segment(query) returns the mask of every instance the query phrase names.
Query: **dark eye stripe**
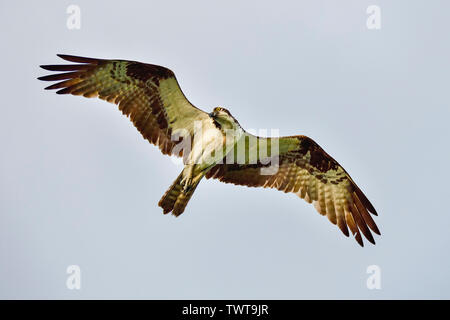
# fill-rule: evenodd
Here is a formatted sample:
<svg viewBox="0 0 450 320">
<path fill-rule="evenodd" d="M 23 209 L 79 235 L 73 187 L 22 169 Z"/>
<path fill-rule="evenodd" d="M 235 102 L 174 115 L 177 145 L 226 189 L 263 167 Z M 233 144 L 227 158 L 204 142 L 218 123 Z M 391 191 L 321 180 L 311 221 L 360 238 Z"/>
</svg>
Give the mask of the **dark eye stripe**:
<svg viewBox="0 0 450 320">
<path fill-rule="evenodd" d="M 219 122 L 218 122 L 214 119 L 212 119 L 213 122 L 216 127 L 216 128 L 221 129 L 221 126 Z"/>
<path fill-rule="evenodd" d="M 231 116 L 230 112 L 227 110 L 226 109 L 222 109 L 222 111 L 226 113 L 230 116 Z"/>
</svg>

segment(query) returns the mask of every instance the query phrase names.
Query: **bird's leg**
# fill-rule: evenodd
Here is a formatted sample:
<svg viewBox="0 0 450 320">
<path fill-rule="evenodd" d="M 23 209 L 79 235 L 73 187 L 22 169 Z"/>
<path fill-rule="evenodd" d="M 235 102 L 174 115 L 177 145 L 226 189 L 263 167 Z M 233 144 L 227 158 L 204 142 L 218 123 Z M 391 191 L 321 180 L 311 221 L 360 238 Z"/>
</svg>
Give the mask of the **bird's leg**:
<svg viewBox="0 0 450 320">
<path fill-rule="evenodd" d="M 194 166 L 192 165 L 186 165 L 183 171 L 183 177 L 180 183 L 183 188 L 183 189 L 186 193 L 188 191 L 192 181 L 194 170 Z"/>
<path fill-rule="evenodd" d="M 183 176 L 180 182 L 180 184 L 184 193 L 188 193 L 192 188 L 193 187 L 195 187 L 208 170 L 205 170 L 202 166 L 196 165 L 186 165 L 183 171 Z"/>
</svg>

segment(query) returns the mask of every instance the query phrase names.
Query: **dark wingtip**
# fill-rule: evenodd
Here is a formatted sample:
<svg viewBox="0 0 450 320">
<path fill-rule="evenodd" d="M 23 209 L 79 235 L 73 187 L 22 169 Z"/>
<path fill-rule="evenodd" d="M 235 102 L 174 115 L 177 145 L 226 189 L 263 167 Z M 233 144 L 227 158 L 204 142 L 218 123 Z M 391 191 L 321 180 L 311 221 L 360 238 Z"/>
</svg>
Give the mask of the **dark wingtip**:
<svg viewBox="0 0 450 320">
<path fill-rule="evenodd" d="M 103 61 L 100 59 L 90 58 L 78 56 L 62 54 L 57 54 L 57 56 L 64 60 L 73 62 L 82 63 L 88 63 L 97 64 L 101 61 Z"/>
<path fill-rule="evenodd" d="M 346 224 L 345 223 L 344 221 L 343 223 L 339 224 L 338 222 L 338 226 L 342 233 L 347 237 L 349 237 L 349 231 Z"/>
<path fill-rule="evenodd" d="M 364 245 L 362 237 L 360 232 L 359 231 L 358 229 L 357 231 L 354 235 L 355 239 L 361 247 L 364 247 Z"/>
<path fill-rule="evenodd" d="M 66 94 L 70 93 L 70 88 L 66 88 L 56 91 L 56 94 Z"/>
<path fill-rule="evenodd" d="M 378 216 L 378 214 L 373 205 L 372 204 L 359 187 L 355 184 L 356 193 L 364 205 L 369 211 L 371 213 L 376 216 Z"/>
<path fill-rule="evenodd" d="M 371 243 L 375 245 L 375 241 L 373 237 L 373 236 L 370 231 L 367 227 L 366 225 L 366 230 L 362 231 L 366 239 Z"/>
<path fill-rule="evenodd" d="M 70 59 L 71 57 L 75 57 L 74 56 L 63 54 L 55 54 L 60 58 L 66 60 Z"/>
<path fill-rule="evenodd" d="M 375 224 L 375 228 L 371 230 L 374 232 L 378 235 L 381 235 L 381 233 L 377 226 Z"/>
<path fill-rule="evenodd" d="M 357 238 L 357 243 L 361 246 L 359 247 L 364 247 L 364 244 L 362 240 L 363 239 L 359 240 Z"/>
<path fill-rule="evenodd" d="M 368 203 L 368 207 L 367 208 L 370 213 L 376 216 L 378 216 L 378 214 L 374 207 L 367 198 Z"/>
<path fill-rule="evenodd" d="M 60 82 L 46 87 L 43 89 L 48 90 L 57 89 L 62 88 L 61 84 L 64 84 L 64 82 Z"/>
<path fill-rule="evenodd" d="M 368 238 L 367 238 L 369 242 L 373 244 L 374 246 L 376 243 L 373 237 L 372 236 Z"/>
</svg>

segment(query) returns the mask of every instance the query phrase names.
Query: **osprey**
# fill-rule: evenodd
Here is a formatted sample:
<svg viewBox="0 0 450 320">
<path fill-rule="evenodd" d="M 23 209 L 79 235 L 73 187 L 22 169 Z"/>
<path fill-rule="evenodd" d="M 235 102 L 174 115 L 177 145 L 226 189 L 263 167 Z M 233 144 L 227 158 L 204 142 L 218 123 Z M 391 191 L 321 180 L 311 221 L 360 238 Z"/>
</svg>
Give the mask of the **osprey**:
<svg viewBox="0 0 450 320">
<path fill-rule="evenodd" d="M 170 212 L 176 216 L 182 214 L 195 189 L 203 177 L 217 179 L 222 182 L 253 187 L 275 188 L 281 191 L 293 193 L 314 205 L 318 212 L 326 217 L 348 237 L 350 231 L 358 243 L 363 246 L 362 233 L 371 243 L 376 244 L 370 230 L 379 235 L 381 234 L 370 214 L 377 215 L 376 210 L 344 168 L 311 139 L 303 135 L 274 138 L 257 137 L 246 132 L 228 110 L 217 106 L 210 114 L 205 112 L 192 105 L 183 94 L 173 72 L 165 67 L 126 60 L 107 60 L 64 55 L 57 55 L 62 59 L 77 63 L 64 65 L 42 65 L 42 69 L 64 72 L 37 78 L 46 81 L 60 81 L 44 89 L 58 89 L 57 94 L 81 95 L 85 97 L 96 97 L 117 104 L 124 115 L 128 116 L 145 139 L 159 147 L 163 154 L 183 156 L 185 167 L 158 203 L 165 215 Z"/>
</svg>

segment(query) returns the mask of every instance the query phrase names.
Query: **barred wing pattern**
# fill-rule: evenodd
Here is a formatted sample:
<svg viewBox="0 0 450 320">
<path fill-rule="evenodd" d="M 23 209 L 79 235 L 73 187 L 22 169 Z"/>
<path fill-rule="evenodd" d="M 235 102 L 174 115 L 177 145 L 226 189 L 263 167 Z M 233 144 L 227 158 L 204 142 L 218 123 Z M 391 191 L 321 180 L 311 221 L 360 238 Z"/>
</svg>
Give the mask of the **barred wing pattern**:
<svg viewBox="0 0 450 320">
<path fill-rule="evenodd" d="M 270 140 L 277 139 L 279 146 L 278 171 L 272 175 L 262 175 L 260 169 L 271 164 L 267 159 L 259 160 L 254 164 L 218 164 L 208 172 L 207 178 L 215 178 L 223 182 L 253 187 L 275 188 L 281 191 L 294 193 L 308 202 L 313 204 L 319 213 L 328 217 L 331 222 L 337 225 L 345 235 L 349 236 L 348 227 L 358 243 L 363 247 L 362 233 L 371 243 L 376 244 L 370 230 L 379 235 L 380 232 L 370 214 L 377 215 L 376 210 L 345 170 L 315 142 L 306 136 L 293 136 L 278 138 L 256 138 L 260 140 L 269 140 L 263 142 L 270 145 Z"/>
<path fill-rule="evenodd" d="M 37 78 L 46 81 L 61 81 L 44 89 L 60 89 L 55 93 L 64 94 L 81 95 L 85 97 L 96 97 L 117 104 L 124 115 L 128 116 L 145 139 L 159 147 L 164 154 L 171 154 L 176 151 L 176 155 L 181 156 L 183 152 L 174 150 L 174 146 L 189 134 L 193 135 L 193 124 L 195 120 L 199 121 L 209 119 L 207 114 L 194 106 L 184 96 L 172 71 L 164 67 L 132 61 L 120 60 L 107 60 L 64 55 L 57 55 L 61 58 L 78 64 L 60 65 L 42 65 L 42 69 L 65 72 Z M 179 133 L 180 140 L 171 142 L 171 135 Z"/>
</svg>

